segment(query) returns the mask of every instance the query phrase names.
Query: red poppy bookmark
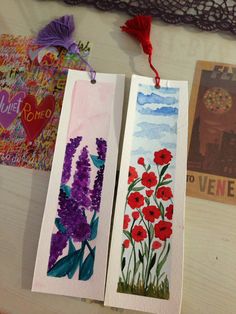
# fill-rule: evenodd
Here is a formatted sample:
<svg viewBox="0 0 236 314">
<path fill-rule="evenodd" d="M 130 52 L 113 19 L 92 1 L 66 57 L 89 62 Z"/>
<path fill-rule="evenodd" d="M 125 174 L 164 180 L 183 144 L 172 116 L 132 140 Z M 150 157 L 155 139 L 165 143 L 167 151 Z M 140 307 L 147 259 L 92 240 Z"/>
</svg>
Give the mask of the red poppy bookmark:
<svg viewBox="0 0 236 314">
<path fill-rule="evenodd" d="M 187 149 L 187 109 L 188 103 L 187 82 L 168 81 L 168 87 L 163 87 L 156 89 L 151 78 L 133 76 L 132 79 L 121 165 L 114 221 L 105 301 L 106 305 L 148 312 L 172 314 L 180 313 L 182 286 L 183 262 L 183 235 L 185 192 L 185 180 Z M 163 81 L 161 86 L 167 86 L 167 82 Z"/>
</svg>

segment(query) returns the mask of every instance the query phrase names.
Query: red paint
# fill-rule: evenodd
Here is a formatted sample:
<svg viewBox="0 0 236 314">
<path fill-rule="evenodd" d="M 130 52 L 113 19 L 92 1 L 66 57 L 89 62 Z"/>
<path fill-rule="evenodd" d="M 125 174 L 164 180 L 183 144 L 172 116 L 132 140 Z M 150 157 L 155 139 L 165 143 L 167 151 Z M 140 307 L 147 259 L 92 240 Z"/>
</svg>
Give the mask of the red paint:
<svg viewBox="0 0 236 314">
<path fill-rule="evenodd" d="M 49 95 L 44 98 L 38 106 L 37 101 L 34 95 L 27 95 L 21 104 L 20 110 L 21 112 L 21 121 L 27 135 L 27 140 L 32 141 L 39 136 L 42 131 L 49 122 L 52 116 L 55 109 L 55 99 L 53 95 Z"/>
</svg>

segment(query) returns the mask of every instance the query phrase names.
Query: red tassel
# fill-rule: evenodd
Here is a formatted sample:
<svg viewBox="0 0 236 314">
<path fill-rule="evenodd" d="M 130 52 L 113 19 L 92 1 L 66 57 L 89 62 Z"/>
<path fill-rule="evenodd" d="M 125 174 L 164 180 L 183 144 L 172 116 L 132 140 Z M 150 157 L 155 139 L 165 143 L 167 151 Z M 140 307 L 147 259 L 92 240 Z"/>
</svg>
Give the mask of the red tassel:
<svg viewBox="0 0 236 314">
<path fill-rule="evenodd" d="M 155 79 L 156 87 L 160 89 L 160 77 L 158 72 L 152 63 L 152 54 L 153 48 L 150 40 L 150 36 L 152 17 L 150 16 L 141 16 L 141 15 L 133 18 L 129 20 L 127 20 L 124 26 L 121 26 L 122 32 L 126 32 L 136 39 L 141 43 L 144 53 L 148 55 L 149 56 L 148 60 L 151 68 L 155 74 Z"/>
</svg>

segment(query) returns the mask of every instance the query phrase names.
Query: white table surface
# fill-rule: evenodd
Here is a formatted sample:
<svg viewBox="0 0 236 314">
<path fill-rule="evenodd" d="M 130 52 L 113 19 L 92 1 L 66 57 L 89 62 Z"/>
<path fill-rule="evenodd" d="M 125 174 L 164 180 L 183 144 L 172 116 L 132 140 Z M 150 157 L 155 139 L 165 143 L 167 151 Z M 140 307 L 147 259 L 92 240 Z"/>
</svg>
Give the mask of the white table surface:
<svg viewBox="0 0 236 314">
<path fill-rule="evenodd" d="M 49 173 L 9 167 L 1 166 L 0 173 L 0 314 L 80 314 L 84 313 L 101 314 L 116 313 L 112 309 L 106 308 L 99 304 L 83 302 L 75 298 L 35 293 L 30 292 L 37 245 L 49 178 Z M 182 314 L 236 314 L 236 207 L 187 197 L 186 212 L 185 245 L 184 280 Z M 0 33 L 9 33 L 23 35 L 29 35 L 36 34 L 38 30 L 52 19 L 67 14 L 74 14 L 76 25 L 75 39 L 89 40 L 93 43 L 90 61 L 98 72 L 126 73 L 126 88 L 125 107 L 126 109 L 131 74 L 136 73 L 141 75 L 152 76 L 146 58 L 138 44 L 120 31 L 119 26 L 125 22 L 128 16 L 119 12 L 115 13 L 102 12 L 90 7 L 75 7 L 67 6 L 58 1 L 22 0 L 0 0 Z M 163 79 L 188 80 L 191 88 L 196 60 L 206 60 L 236 63 L 235 53 L 236 49 L 236 37 L 224 34 L 203 32 L 191 27 L 173 26 L 154 20 L 151 36 L 154 46 L 154 64 L 156 64 Z M 123 313 L 135 313 L 130 310 Z"/>
</svg>

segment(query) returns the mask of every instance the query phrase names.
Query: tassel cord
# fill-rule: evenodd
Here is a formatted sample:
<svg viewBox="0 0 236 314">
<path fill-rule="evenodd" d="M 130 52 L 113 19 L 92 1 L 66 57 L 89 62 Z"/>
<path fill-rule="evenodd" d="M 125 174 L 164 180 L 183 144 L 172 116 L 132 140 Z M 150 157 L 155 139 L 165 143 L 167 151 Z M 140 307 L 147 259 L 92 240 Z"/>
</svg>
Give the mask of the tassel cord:
<svg viewBox="0 0 236 314">
<path fill-rule="evenodd" d="M 149 54 L 148 59 L 150 67 L 155 74 L 155 79 L 154 77 L 155 81 L 155 86 L 156 88 L 160 88 L 160 77 L 158 72 L 154 66 L 153 67 L 152 60 L 152 56 L 153 55 Z"/>
<path fill-rule="evenodd" d="M 77 53 L 82 61 L 84 62 L 89 69 L 89 71 L 91 82 L 92 84 L 96 83 L 96 72 L 90 64 L 84 59 L 80 53 L 79 49 L 76 43 L 74 41 L 74 43 L 76 46 L 75 52 L 72 53 Z M 70 48 L 69 51 L 70 53 Z"/>
<path fill-rule="evenodd" d="M 131 36 L 138 40 L 141 44 L 143 49 L 143 52 L 148 55 L 148 57 L 149 65 L 151 69 L 155 74 L 155 86 L 156 88 L 160 88 L 160 78 L 159 74 L 157 70 L 154 66 L 152 62 L 152 53 L 153 49 L 152 44 L 150 40 L 151 22 L 152 20 L 151 16 L 145 16 L 139 15 L 125 22 L 125 25 L 121 26 L 122 31 L 127 33 Z"/>
</svg>

